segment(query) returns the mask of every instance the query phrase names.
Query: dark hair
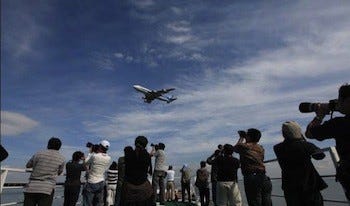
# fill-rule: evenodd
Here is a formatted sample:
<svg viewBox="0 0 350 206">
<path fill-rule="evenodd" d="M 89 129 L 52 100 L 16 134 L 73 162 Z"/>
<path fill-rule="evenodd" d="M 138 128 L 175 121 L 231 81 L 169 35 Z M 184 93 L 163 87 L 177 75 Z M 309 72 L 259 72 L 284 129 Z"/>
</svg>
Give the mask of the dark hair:
<svg viewBox="0 0 350 206">
<path fill-rule="evenodd" d="M 62 144 L 60 139 L 56 137 L 51 137 L 49 141 L 48 142 L 47 149 L 59 150 L 60 149 Z"/>
<path fill-rule="evenodd" d="M 173 166 L 171 165 L 169 165 L 168 170 L 172 170 L 173 168 Z"/>
<path fill-rule="evenodd" d="M 89 147 L 93 147 L 93 144 L 90 142 L 89 141 L 86 145 L 86 147 L 91 148 Z"/>
<path fill-rule="evenodd" d="M 114 161 L 113 161 L 109 168 L 111 170 L 117 170 L 118 168 L 118 166 L 116 162 Z"/>
<path fill-rule="evenodd" d="M 344 100 L 349 97 L 350 97 L 350 86 L 349 84 L 346 84 L 342 85 L 339 89 L 339 98 L 343 99 Z"/>
<path fill-rule="evenodd" d="M 258 129 L 252 128 L 251 128 L 247 130 L 247 136 L 249 136 L 251 140 L 251 142 L 259 142 L 259 141 L 261 137 L 261 133 Z"/>
<path fill-rule="evenodd" d="M 131 151 L 134 149 L 130 146 L 126 146 L 124 149 L 124 153 L 126 153 Z"/>
<path fill-rule="evenodd" d="M 99 144 L 95 144 L 93 145 L 92 146 L 92 152 L 94 153 L 98 153 L 100 146 Z"/>
<path fill-rule="evenodd" d="M 165 144 L 163 143 L 159 143 L 158 145 L 159 149 L 164 150 L 165 148 Z"/>
<path fill-rule="evenodd" d="M 136 147 L 140 147 L 145 148 L 147 146 L 148 142 L 147 138 L 144 136 L 138 136 L 135 140 L 135 145 Z"/>
<path fill-rule="evenodd" d="M 205 161 L 201 161 L 200 164 L 200 165 L 202 168 L 206 166 L 206 162 Z"/>
<path fill-rule="evenodd" d="M 230 144 L 226 144 L 223 146 L 224 154 L 227 155 L 232 155 L 234 150 L 234 147 Z"/>
<path fill-rule="evenodd" d="M 84 153 L 80 151 L 77 151 L 73 153 L 72 158 L 73 161 L 79 161 L 84 155 Z"/>
<path fill-rule="evenodd" d="M 104 153 L 106 153 L 108 149 L 109 148 L 105 148 L 103 145 L 99 144 L 98 146 L 99 150 L 103 152 Z"/>
</svg>

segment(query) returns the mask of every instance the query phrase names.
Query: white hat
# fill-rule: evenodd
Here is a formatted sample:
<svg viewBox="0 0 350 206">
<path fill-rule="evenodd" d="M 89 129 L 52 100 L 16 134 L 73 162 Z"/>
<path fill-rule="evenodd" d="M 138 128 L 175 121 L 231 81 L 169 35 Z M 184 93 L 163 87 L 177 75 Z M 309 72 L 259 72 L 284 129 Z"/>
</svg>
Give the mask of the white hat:
<svg viewBox="0 0 350 206">
<path fill-rule="evenodd" d="M 282 129 L 283 137 L 286 139 L 301 139 L 303 138 L 303 134 L 300 126 L 297 122 L 293 121 L 287 121 L 282 124 Z"/>
<path fill-rule="evenodd" d="M 108 149 L 110 147 L 110 143 L 106 140 L 102 140 L 100 143 L 100 145 L 104 147 L 106 149 Z"/>
</svg>

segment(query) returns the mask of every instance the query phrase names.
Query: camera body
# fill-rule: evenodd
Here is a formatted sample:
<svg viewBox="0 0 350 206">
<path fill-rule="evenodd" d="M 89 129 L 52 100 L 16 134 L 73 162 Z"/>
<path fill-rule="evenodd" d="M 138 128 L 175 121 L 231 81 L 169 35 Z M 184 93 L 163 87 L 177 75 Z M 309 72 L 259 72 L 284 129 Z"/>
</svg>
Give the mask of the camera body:
<svg viewBox="0 0 350 206">
<path fill-rule="evenodd" d="M 299 111 L 302 113 L 306 113 L 315 112 L 319 109 L 323 109 L 322 110 L 327 112 L 327 114 L 328 114 L 335 111 L 339 111 L 338 99 L 335 99 L 331 100 L 327 103 L 314 103 L 304 102 L 300 103 L 299 107 Z M 318 106 L 319 104 L 319 108 Z"/>
<path fill-rule="evenodd" d="M 240 137 L 246 137 L 247 135 L 246 131 L 240 130 L 239 129 L 238 133 Z"/>
</svg>

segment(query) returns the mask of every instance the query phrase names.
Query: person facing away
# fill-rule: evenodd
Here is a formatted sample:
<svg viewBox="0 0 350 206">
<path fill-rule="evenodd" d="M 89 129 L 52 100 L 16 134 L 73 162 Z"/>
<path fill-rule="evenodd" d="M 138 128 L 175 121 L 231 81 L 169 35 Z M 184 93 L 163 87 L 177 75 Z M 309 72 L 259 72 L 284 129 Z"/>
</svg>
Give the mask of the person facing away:
<svg viewBox="0 0 350 206">
<path fill-rule="evenodd" d="M 234 152 L 239 153 L 240 155 L 241 170 L 244 178 L 244 184 L 245 192 L 247 200 L 249 206 L 271 206 L 272 204 L 271 196 L 272 188 L 272 184 L 270 178 L 265 174 L 266 172 L 265 167 L 263 162 L 264 158 L 264 150 L 262 146 L 258 143 L 261 137 L 261 132 L 257 129 L 251 128 L 246 131 L 239 131 L 240 138 L 237 143 L 234 147 Z"/>
<path fill-rule="evenodd" d="M 237 171 L 240 166 L 240 162 L 237 158 L 233 157 L 233 153 L 234 147 L 230 144 L 225 144 L 223 148 L 223 156 L 218 156 L 217 159 L 218 173 L 217 180 L 218 178 L 217 187 L 217 198 L 216 198 L 218 206 L 242 206 L 242 200 L 239 188 L 237 182 Z"/>
<path fill-rule="evenodd" d="M 119 157 L 118 160 L 118 164 L 117 162 L 118 168 L 118 176 L 117 187 L 115 201 L 115 206 L 120 206 L 122 192 L 122 188 L 125 177 L 125 154 L 128 153 L 132 152 L 132 150 L 133 150 L 131 146 L 128 146 L 124 148 L 124 156 Z"/>
<path fill-rule="evenodd" d="M 172 165 L 170 165 L 166 173 L 167 173 L 166 177 L 167 181 L 166 190 L 167 188 L 166 195 L 166 200 L 169 201 L 173 201 L 175 198 L 175 182 L 174 184 L 175 176 L 175 171 L 173 169 Z"/>
<path fill-rule="evenodd" d="M 329 109 L 320 106 L 320 104 L 317 104 L 316 112 L 316 116 L 309 124 L 305 133 L 307 138 L 314 139 L 321 141 L 327 139 L 334 138 L 336 143 L 336 149 L 339 155 L 340 160 L 336 171 L 336 178 L 341 184 L 345 192 L 346 197 L 350 202 L 350 84 L 344 84 L 339 88 L 338 95 L 338 101 L 337 106 L 340 113 L 346 115 L 341 117 L 336 117 L 327 121 L 322 122 L 326 114 L 329 114 Z"/>
<path fill-rule="evenodd" d="M 0 144 L 0 162 L 1 162 L 7 158 L 8 157 L 8 153 L 6 149 Z"/>
<path fill-rule="evenodd" d="M 190 186 L 191 184 L 191 171 L 187 164 L 184 164 L 182 168 L 181 170 L 180 168 L 181 178 L 181 188 L 182 198 L 182 202 L 185 202 L 185 192 L 187 192 L 188 198 L 188 202 L 191 202 Z"/>
<path fill-rule="evenodd" d="M 156 204 L 157 190 L 158 186 L 159 188 L 159 199 L 160 205 L 164 205 L 165 197 L 165 188 L 164 181 L 166 174 L 167 168 L 165 164 L 166 158 L 165 151 L 164 153 L 165 146 L 163 143 L 159 143 L 159 144 L 152 147 L 152 152 L 151 150 L 150 155 L 155 157 L 155 163 L 153 175 L 152 180 L 153 193 L 155 194 L 153 202 Z"/>
<path fill-rule="evenodd" d="M 208 157 L 206 162 L 210 165 L 211 165 L 211 180 L 212 186 L 211 184 L 212 194 L 212 198 L 214 205 L 215 206 L 217 206 L 216 199 L 216 195 L 217 177 L 217 161 L 216 161 L 218 156 L 221 155 L 222 155 L 222 145 L 218 145 L 218 149 L 209 157 Z"/>
<path fill-rule="evenodd" d="M 85 161 L 85 165 L 89 168 L 87 181 L 83 189 L 83 206 L 89 206 L 96 205 L 100 206 L 104 205 L 105 178 L 104 175 L 106 171 L 110 164 L 111 157 L 107 153 L 108 148 L 109 150 L 110 144 L 107 140 L 100 141 L 100 143 L 95 154 L 94 152 L 89 159 Z"/>
<path fill-rule="evenodd" d="M 196 179 L 195 186 L 197 186 L 199 191 L 201 206 L 208 206 L 210 201 L 209 184 L 209 173 L 206 168 L 206 163 L 205 161 L 201 161 L 200 164 L 200 169 L 197 170 L 196 175 Z"/>
<path fill-rule="evenodd" d="M 107 171 L 107 193 L 106 202 L 107 206 L 111 206 L 114 205 L 115 202 L 116 190 L 118 178 L 118 166 L 116 162 L 114 160 Z"/>
<path fill-rule="evenodd" d="M 84 153 L 80 151 L 75 151 L 72 156 L 72 160 L 66 163 L 66 178 L 64 186 L 64 206 L 75 206 L 79 198 L 80 191 L 81 185 L 81 172 L 86 170 L 86 168 L 84 164 L 80 163 L 81 159 L 83 162 L 85 158 Z"/>
<path fill-rule="evenodd" d="M 121 206 L 153 206 L 153 190 L 151 185 L 147 178 L 148 174 L 152 174 L 151 156 L 146 149 L 148 142 L 147 138 L 143 136 L 138 136 L 135 140 L 135 150 L 125 151 L 125 179 L 123 185 L 123 189 L 121 201 Z"/>
<path fill-rule="evenodd" d="M 54 193 L 54 189 L 56 184 L 56 179 L 58 175 L 62 174 L 64 166 L 64 158 L 59 152 L 62 143 L 59 138 L 53 137 L 48 141 L 47 150 L 40 151 L 33 155 L 26 165 L 27 168 L 32 168 L 33 170 L 31 174 L 29 179 L 29 183 L 25 186 L 24 191 L 24 206 L 32 206 L 36 205 L 43 206 L 48 206 L 52 205 Z"/>
<path fill-rule="evenodd" d="M 277 157 L 282 173 L 282 188 L 284 192 L 285 199 L 288 206 L 323 206 L 323 199 L 320 191 L 328 186 L 327 185 L 320 176 L 311 162 L 311 158 L 318 160 L 324 159 L 325 155 L 317 146 L 309 142 L 305 141 L 299 124 L 293 121 L 288 121 L 282 124 L 282 132 L 284 139 L 284 141 L 274 146 L 274 151 Z"/>
</svg>

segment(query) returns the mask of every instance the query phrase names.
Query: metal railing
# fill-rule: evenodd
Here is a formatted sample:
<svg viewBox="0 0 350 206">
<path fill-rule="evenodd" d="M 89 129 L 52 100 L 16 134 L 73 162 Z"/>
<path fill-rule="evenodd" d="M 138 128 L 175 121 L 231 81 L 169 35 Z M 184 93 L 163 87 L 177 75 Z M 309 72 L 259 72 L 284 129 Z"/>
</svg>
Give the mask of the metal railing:
<svg viewBox="0 0 350 206">
<path fill-rule="evenodd" d="M 1 168 L 1 179 L 0 190 L 0 194 L 2 194 L 3 189 L 19 188 L 23 188 L 23 185 L 5 185 L 7 174 L 8 176 L 8 172 L 14 172 L 25 173 L 30 172 L 32 171 L 27 169 L 9 168 Z M 322 149 L 322 151 L 327 152 L 329 152 L 333 163 L 335 168 L 336 168 L 337 164 L 339 161 L 339 157 L 335 147 L 330 147 Z M 350 201 L 342 201 L 329 199 L 325 199 L 322 201 L 327 202 L 346 204 L 350 205 Z M 10 202 L 8 203 L 1 203 L 0 206 L 7 206 L 14 205 L 23 204 L 23 202 Z M 278 160 L 276 159 L 272 159 L 264 161 L 264 163 L 270 163 L 275 162 Z M 284 198 L 284 196 L 282 195 L 273 194 L 270 196 L 275 197 Z M 335 175 L 322 175 L 324 176 L 320 176 L 324 178 L 331 177 L 335 177 Z M 281 180 L 281 177 L 276 177 L 274 178 L 269 178 L 272 180 Z M 55 187 L 63 187 L 63 183 L 57 183 L 59 184 Z M 58 199 L 63 198 L 63 196 L 55 196 L 54 199 Z M 243 180 L 238 180 L 241 181 Z"/>
<path fill-rule="evenodd" d="M 321 150 L 324 152 L 329 152 L 334 166 L 334 168 L 336 168 L 338 163 L 340 159 L 335 147 L 328 147 Z M 350 205 L 350 202 L 348 201 L 343 201 L 328 199 L 323 199 L 324 202 L 328 202 L 337 203 L 347 204 Z M 277 159 L 272 159 L 264 161 L 264 163 L 270 163 L 278 161 Z M 322 175 L 321 178 L 335 177 L 335 175 Z M 284 198 L 284 196 L 282 195 L 271 194 L 272 197 L 279 197 Z M 279 177 L 277 178 L 269 178 L 272 180 L 280 180 L 283 178 Z"/>
</svg>

